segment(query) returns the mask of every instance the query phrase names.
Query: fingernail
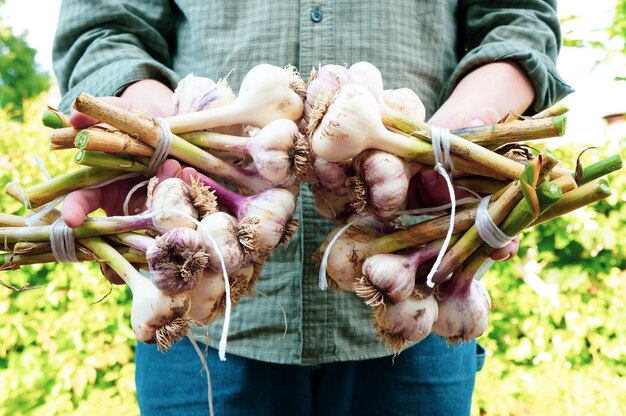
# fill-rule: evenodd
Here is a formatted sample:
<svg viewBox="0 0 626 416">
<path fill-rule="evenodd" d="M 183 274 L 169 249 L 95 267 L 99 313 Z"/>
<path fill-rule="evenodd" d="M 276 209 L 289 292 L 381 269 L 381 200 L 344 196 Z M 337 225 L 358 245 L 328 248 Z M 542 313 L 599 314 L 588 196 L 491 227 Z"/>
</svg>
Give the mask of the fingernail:
<svg viewBox="0 0 626 416">
<path fill-rule="evenodd" d="M 491 256 L 493 260 L 498 261 L 505 261 L 512 257 L 510 252 L 496 252 Z"/>
<path fill-rule="evenodd" d="M 482 120 L 478 119 L 472 119 L 469 124 L 470 127 L 476 127 L 481 126 L 485 124 Z"/>
</svg>

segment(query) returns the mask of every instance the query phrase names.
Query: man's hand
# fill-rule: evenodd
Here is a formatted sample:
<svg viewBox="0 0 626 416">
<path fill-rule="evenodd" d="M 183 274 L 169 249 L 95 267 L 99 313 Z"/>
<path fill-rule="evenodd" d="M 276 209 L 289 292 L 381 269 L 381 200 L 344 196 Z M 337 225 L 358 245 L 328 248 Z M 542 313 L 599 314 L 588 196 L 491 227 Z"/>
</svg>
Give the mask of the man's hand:
<svg viewBox="0 0 626 416">
<path fill-rule="evenodd" d="M 510 111 L 522 114 L 528 109 L 535 97 L 534 87 L 528 76 L 516 62 L 505 60 L 491 63 L 478 67 L 461 79 L 450 96 L 428 122 L 432 125 L 452 129 L 467 126 L 496 123 L 501 115 Z M 495 250 L 490 256 L 495 260 L 505 260 L 517 254 L 520 239 L 516 236 L 513 241 L 504 248 Z M 434 182 L 433 187 L 441 186 Z"/>
<path fill-rule="evenodd" d="M 488 124 L 495 124 L 500 118 L 498 112 L 492 108 L 485 108 L 483 109 L 477 109 L 465 114 L 441 112 L 437 112 L 429 122 L 432 125 L 454 129 L 470 126 L 476 126 Z M 422 169 L 414 180 L 418 181 L 422 185 L 424 190 L 421 199 L 430 203 L 434 206 L 451 202 L 447 185 L 444 178 L 432 169 Z M 516 255 L 519 247 L 519 236 L 516 236 L 508 245 L 502 248 L 494 250 L 491 254 L 492 259 L 498 261 L 506 260 Z M 470 195 L 468 193 L 455 188 L 456 200 Z"/>
<path fill-rule="evenodd" d="M 103 209 L 108 216 L 123 215 L 123 204 L 130 190 L 145 178 L 140 177 L 131 179 L 120 180 L 98 188 L 86 190 L 79 190 L 71 193 L 65 198 L 61 210 L 61 214 L 66 225 L 73 228 L 81 225 L 88 214 L 98 209 Z M 156 117 L 163 117 L 171 115 L 173 111 L 172 97 L 173 93 L 169 88 L 157 81 L 151 80 L 143 80 L 130 85 L 120 97 L 101 97 L 100 99 L 126 109 L 143 112 Z M 179 176 L 182 170 L 181 166 L 176 160 L 166 160 L 157 171 L 156 176 L 160 181 L 167 178 Z M 77 129 L 85 128 L 99 121 L 73 110 L 70 115 L 70 123 Z M 129 213 L 134 213 L 145 210 L 146 194 L 138 192 L 129 200 Z M 102 268 L 104 276 L 113 283 L 119 284 L 124 282 L 104 264 Z"/>
</svg>

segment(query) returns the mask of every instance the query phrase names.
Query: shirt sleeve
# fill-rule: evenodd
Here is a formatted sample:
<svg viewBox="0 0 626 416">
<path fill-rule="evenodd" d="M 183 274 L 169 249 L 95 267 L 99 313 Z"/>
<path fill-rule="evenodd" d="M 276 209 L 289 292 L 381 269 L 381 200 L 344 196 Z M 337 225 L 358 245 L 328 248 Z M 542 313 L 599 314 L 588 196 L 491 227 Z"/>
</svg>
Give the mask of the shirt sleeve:
<svg viewBox="0 0 626 416">
<path fill-rule="evenodd" d="M 67 111 L 77 95 L 86 92 L 96 96 L 118 95 L 130 84 L 136 81 L 149 78 L 158 80 L 172 87 L 178 82 L 179 78 L 171 68 L 171 51 L 174 46 L 174 11 L 167 0 L 152 1 L 146 0 L 131 1 L 107 0 L 63 0 L 53 50 L 54 70 L 63 96 L 59 108 L 63 111 Z"/>
<path fill-rule="evenodd" d="M 536 97 L 529 110 L 537 112 L 561 99 L 573 91 L 560 77 L 556 68 L 556 61 L 561 45 L 560 23 L 556 13 L 556 0 L 530 0 L 526 1 L 506 0 L 489 1 L 481 0 L 468 0 L 460 3 L 459 18 L 460 61 L 452 75 L 448 94 L 465 75 L 480 66 L 494 61 L 511 60 L 516 61 L 526 72 L 534 86 Z"/>
</svg>

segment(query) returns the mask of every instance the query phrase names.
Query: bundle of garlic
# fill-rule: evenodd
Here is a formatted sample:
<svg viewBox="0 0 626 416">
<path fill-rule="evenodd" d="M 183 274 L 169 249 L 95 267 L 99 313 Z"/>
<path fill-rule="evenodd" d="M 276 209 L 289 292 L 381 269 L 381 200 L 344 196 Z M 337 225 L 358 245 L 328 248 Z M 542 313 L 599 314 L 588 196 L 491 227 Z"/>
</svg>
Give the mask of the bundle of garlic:
<svg viewBox="0 0 626 416">
<path fill-rule="evenodd" d="M 487 292 L 479 279 L 492 263 L 488 254 L 495 248 L 503 247 L 523 230 L 609 196 L 611 190 L 601 177 L 621 168 L 621 158 L 614 156 L 583 169 L 578 165 L 576 172 L 568 171 L 548 151 L 536 154 L 517 142 L 561 136 L 564 132 L 567 108 L 558 104 L 530 118 L 511 114 L 499 124 L 459 129 L 451 132 L 426 124 L 424 107 L 416 94 L 408 89 L 384 91 L 381 73 L 371 64 L 362 62 L 347 68 L 330 64 L 313 72 L 307 88 L 305 112 L 316 180 L 314 191 L 318 213 L 339 224 L 329 235 L 317 254 L 320 259 L 320 288 L 325 289 L 327 274 L 334 286 L 357 295 L 373 308 L 372 319 L 380 337 L 395 351 L 400 352 L 407 341 L 417 342 L 433 332 L 453 342 L 475 338 L 485 331 L 491 303 Z M 419 174 L 433 168 L 445 177 L 450 195 L 444 205 L 432 204 Z M 383 231 L 362 226 L 365 217 L 394 223 L 415 214 L 428 214 L 433 219 L 400 229 Z"/>
<path fill-rule="evenodd" d="M 44 123 L 53 129 L 50 135 L 50 150 L 78 148 L 75 160 L 81 167 L 37 185 L 25 188 L 16 183 L 9 184 L 5 191 L 29 208 L 40 210 L 36 217 L 26 219 L 6 214 L 0 218 L 0 231 L 6 242 L 1 269 L 10 270 L 26 264 L 61 261 L 98 261 L 108 263 L 132 289 L 134 298 L 131 323 L 140 341 L 157 343 L 163 351 L 189 332 L 190 325 L 208 324 L 221 315 L 225 316 L 220 352 L 223 357 L 230 309 L 243 295 L 250 294 L 263 264 L 274 249 L 288 242 L 299 225 L 292 217 L 295 211 L 298 185 L 309 164 L 309 143 L 297 127 L 302 115 L 304 83 L 292 67 L 280 68 L 269 65 L 260 65 L 251 69 L 242 82 L 239 94 L 235 96 L 225 82 L 190 76 L 182 80 L 174 94 L 176 115 L 166 119 L 158 119 L 119 108 L 86 94 L 76 97 L 75 108 L 101 123 L 80 131 L 72 128 L 63 113 L 50 109 L 44 114 Z M 70 229 L 60 220 L 54 207 L 71 191 L 100 186 L 122 178 L 143 175 L 151 179 L 147 188 L 147 211 L 119 217 L 89 217 L 81 227 Z M 170 178 L 158 183 L 154 177 L 157 168 L 167 158 L 173 158 L 196 170 L 183 170 L 183 178 Z M 138 268 L 148 269 L 147 277 L 139 273 Z M 40 223 L 48 218 L 52 225 Z M 137 194 L 139 186 L 130 191 Z"/>
<path fill-rule="evenodd" d="M 229 312 L 240 296 L 250 293 L 265 260 L 281 244 L 287 244 L 299 224 L 293 217 L 299 185 L 313 173 L 312 187 L 318 214 L 339 224 L 320 249 L 320 288 L 326 288 L 328 275 L 334 285 L 363 299 L 372 309 L 373 326 L 390 347 L 399 352 L 407 341 L 418 342 L 432 331 L 453 341 L 475 338 L 485 330 L 491 300 L 478 278 L 490 266 L 489 252 L 525 229 L 609 196 L 611 190 L 601 177 L 622 167 L 618 155 L 574 172 L 564 169 L 548 151 L 536 154 L 517 142 L 561 136 L 565 128 L 565 107 L 558 105 L 530 118 L 512 115 L 498 124 L 447 131 L 424 123 L 426 111 L 417 94 L 409 89 L 384 90 L 381 73 L 370 63 L 360 62 L 348 68 L 329 64 L 313 72 L 307 88 L 294 69 L 260 65 L 249 70 L 236 97 L 224 82 L 190 76 L 182 80 L 174 95 L 176 115 L 162 120 L 118 108 L 85 93 L 76 99 L 75 108 L 101 123 L 80 131 L 71 127 L 64 115 L 50 108 L 43 122 L 51 127 L 50 150 L 78 148 L 75 160 L 81 167 L 31 187 L 10 183 L 5 191 L 36 212 L 29 219 L 0 213 L 0 231 L 6 243 L 0 269 L 9 270 L 27 264 L 62 261 L 98 261 L 108 263 L 133 290 L 132 325 L 140 341 L 157 343 L 164 351 L 188 332 L 191 324 L 207 324 L 225 315 L 220 354 L 224 355 Z M 150 179 L 167 156 L 196 169 L 160 183 L 151 180 L 147 190 L 148 211 L 119 217 L 89 218 L 83 225 L 72 230 L 64 225 L 53 208 L 71 191 L 100 186 L 124 178 L 144 175 Z M 421 174 L 431 168 L 448 179 L 449 203 L 435 208 L 424 192 Z M 408 226 L 401 225 L 400 216 L 430 214 L 430 220 Z M 147 277 L 137 270 L 149 270 Z"/>
</svg>

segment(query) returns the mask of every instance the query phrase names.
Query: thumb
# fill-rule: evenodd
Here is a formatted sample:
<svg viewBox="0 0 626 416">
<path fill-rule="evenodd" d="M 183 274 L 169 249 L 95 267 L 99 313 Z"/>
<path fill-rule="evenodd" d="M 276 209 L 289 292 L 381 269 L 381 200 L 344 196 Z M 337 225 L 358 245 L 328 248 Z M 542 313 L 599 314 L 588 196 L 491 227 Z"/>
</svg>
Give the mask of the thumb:
<svg viewBox="0 0 626 416">
<path fill-rule="evenodd" d="M 172 159 L 166 159 L 161 165 L 158 169 L 155 175 L 158 178 L 159 182 L 166 179 L 179 176 L 182 170 L 180 163 L 176 160 Z"/>
</svg>

